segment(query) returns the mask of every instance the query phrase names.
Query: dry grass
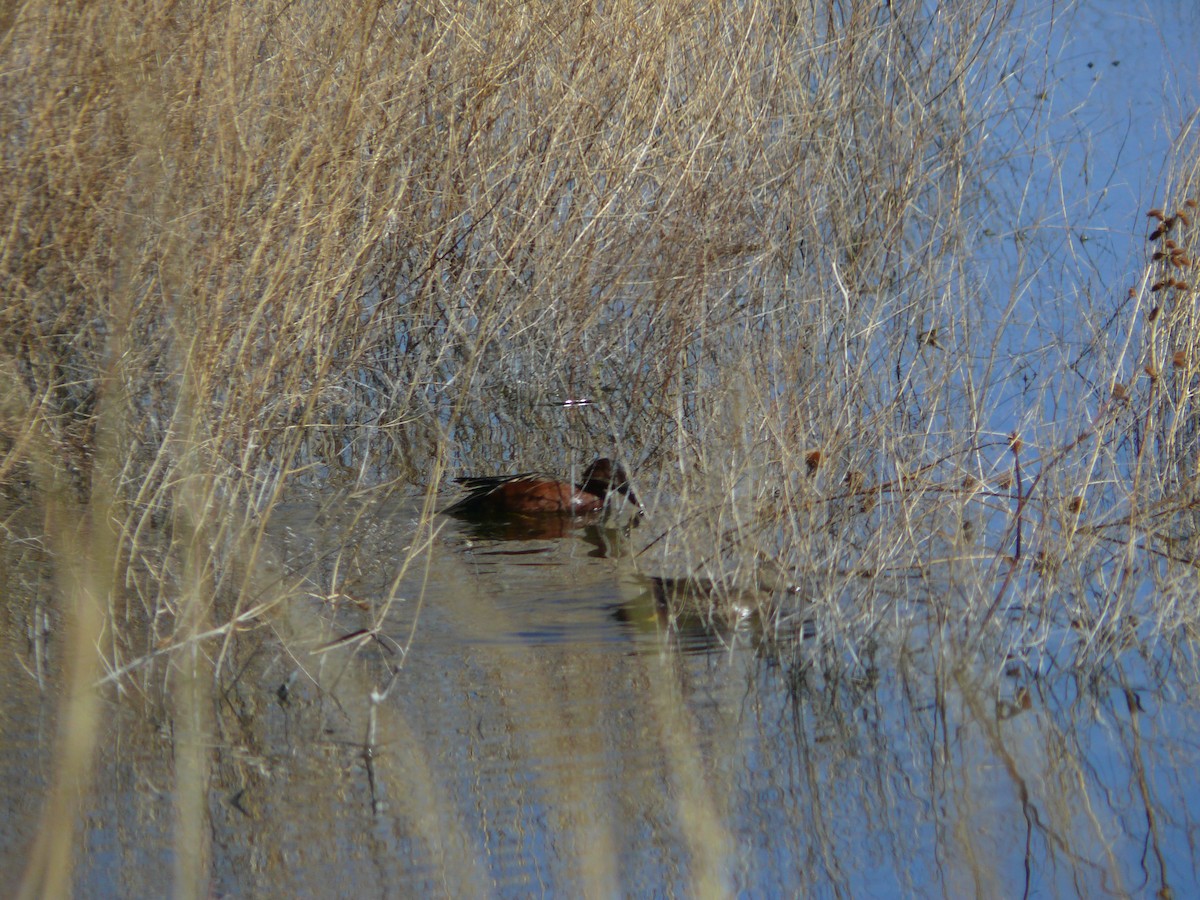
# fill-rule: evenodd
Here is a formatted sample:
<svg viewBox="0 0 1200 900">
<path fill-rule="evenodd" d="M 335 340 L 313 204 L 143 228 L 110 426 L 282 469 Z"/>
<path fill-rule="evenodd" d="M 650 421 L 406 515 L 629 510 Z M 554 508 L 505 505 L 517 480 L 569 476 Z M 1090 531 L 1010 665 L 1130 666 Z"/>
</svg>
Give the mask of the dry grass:
<svg viewBox="0 0 1200 900">
<path fill-rule="evenodd" d="M 1195 628 L 1198 339 L 1193 211 L 1200 175 L 1184 165 L 1163 214 L 1174 226 L 1148 244 L 1146 267 L 1127 298 L 1099 314 L 1072 383 L 1056 371 L 1015 414 L 1005 379 L 1022 365 L 1007 306 L 990 293 L 975 257 L 999 159 L 984 143 L 1008 99 L 993 81 L 1005 61 L 989 59 L 1011 9 L 998 3 L 812 3 L 509 3 L 221 6 L 156 3 L 99 8 L 27 3 L 6 22 L 0 45 L 4 184 L 0 191 L 0 476 L 12 500 L 46 505 L 49 552 L 59 561 L 83 546 L 61 581 L 84 629 L 102 653 L 69 677 L 81 697 L 103 667 L 151 695 L 164 676 L 145 662 L 166 659 L 178 715 L 204 734 L 200 685 L 219 674 L 231 635 L 272 606 L 252 577 L 271 510 L 288 493 L 335 483 L 365 487 L 398 479 L 426 486 L 430 516 L 446 469 L 541 466 L 561 470 L 603 452 L 631 461 L 657 524 L 646 567 L 729 571 L 764 553 L 788 565 L 820 597 L 826 648 L 838 655 L 886 632 L 953 635 L 952 643 L 1029 651 L 1055 629 L 1076 630 L 1082 659 L 1149 614 L 1160 635 Z M 181 821 L 199 823 L 198 794 L 181 793 Z M 64 792 L 87 767 L 63 764 Z M 550 401 L 593 399 L 569 411 Z M 84 520 L 85 539 L 61 521 Z"/>
</svg>

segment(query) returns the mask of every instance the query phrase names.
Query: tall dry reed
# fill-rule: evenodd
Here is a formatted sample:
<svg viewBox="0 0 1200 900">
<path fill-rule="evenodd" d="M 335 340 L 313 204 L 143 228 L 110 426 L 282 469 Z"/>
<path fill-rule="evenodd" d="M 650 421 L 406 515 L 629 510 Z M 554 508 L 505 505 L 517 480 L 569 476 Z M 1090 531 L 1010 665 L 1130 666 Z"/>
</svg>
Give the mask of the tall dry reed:
<svg viewBox="0 0 1200 900">
<path fill-rule="evenodd" d="M 1117 632 L 1149 584 L 1193 596 L 1197 347 L 1189 197 L 1196 197 L 1195 170 L 1184 167 L 1169 210 L 1175 230 L 1151 243 L 1145 274 L 1094 341 L 1091 395 L 1057 398 L 1072 408 L 1069 424 L 998 414 L 1012 307 L 998 309 L 975 255 L 1006 156 L 987 143 L 1005 103 L 1007 27 L 1009 2 L 695 3 L 206 4 L 21 5 L 5 23 L 0 45 L 4 184 L 0 189 L 0 476 L 12 501 L 44 503 L 57 561 L 84 546 L 60 592 L 80 648 L 68 690 L 83 698 L 101 671 L 148 691 L 164 682 L 193 749 L 207 731 L 203 685 L 219 675 L 230 637 L 288 592 L 264 593 L 251 576 L 273 507 L 296 490 L 408 480 L 426 488 L 428 515 L 446 467 L 506 463 L 563 469 L 592 454 L 617 452 L 633 464 L 657 522 L 645 565 L 689 570 L 742 568 L 764 554 L 787 566 L 823 604 L 828 648 L 851 650 L 889 630 L 1038 644 L 1053 627 L 1078 628 L 1090 647 Z M 181 752 L 180 828 L 196 826 L 203 755 Z M 91 713 L 83 708 L 74 763 L 62 765 L 64 792 L 85 773 Z M 1184 604 L 1156 606 L 1164 629 L 1193 624 Z M 48 886 L 63 848 L 38 850 Z M 181 857 L 179 884 L 192 883 L 204 861 Z"/>
</svg>

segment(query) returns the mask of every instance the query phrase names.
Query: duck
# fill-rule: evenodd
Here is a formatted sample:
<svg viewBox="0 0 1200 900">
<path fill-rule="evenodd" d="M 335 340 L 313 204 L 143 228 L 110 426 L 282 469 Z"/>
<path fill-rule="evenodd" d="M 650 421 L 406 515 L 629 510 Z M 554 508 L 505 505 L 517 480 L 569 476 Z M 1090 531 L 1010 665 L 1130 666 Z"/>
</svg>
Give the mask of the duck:
<svg viewBox="0 0 1200 900">
<path fill-rule="evenodd" d="M 575 484 L 539 473 L 528 473 L 506 476 L 468 476 L 454 479 L 467 489 L 467 494 L 444 510 L 446 514 L 462 518 L 547 517 L 551 516 L 586 517 L 602 512 L 613 493 L 621 494 L 641 512 L 642 506 L 630 486 L 626 471 L 621 465 L 607 458 L 598 458 L 584 470 L 581 481 Z"/>
<path fill-rule="evenodd" d="M 681 577 L 647 576 L 647 597 L 652 598 L 657 618 L 685 626 L 698 623 L 710 628 L 717 625 L 733 628 L 744 622 L 754 622 L 757 628 L 775 629 L 785 621 L 808 618 L 810 601 L 803 588 L 793 582 L 790 573 L 780 564 L 760 554 L 754 565 L 749 582 L 734 575 L 714 578 L 700 575 L 690 575 Z"/>
</svg>

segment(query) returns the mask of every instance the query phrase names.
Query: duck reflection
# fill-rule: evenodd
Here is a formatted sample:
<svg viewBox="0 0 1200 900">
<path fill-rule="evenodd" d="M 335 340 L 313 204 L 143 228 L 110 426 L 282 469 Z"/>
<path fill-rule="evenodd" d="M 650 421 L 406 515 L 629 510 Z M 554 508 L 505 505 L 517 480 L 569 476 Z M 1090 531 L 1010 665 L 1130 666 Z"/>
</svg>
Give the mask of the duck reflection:
<svg viewBox="0 0 1200 900">
<path fill-rule="evenodd" d="M 468 540 L 500 545 L 512 543 L 555 542 L 564 538 L 577 538 L 589 546 L 586 556 L 598 559 L 614 559 L 630 555 L 629 529 L 638 524 L 637 518 L 619 528 L 595 521 L 587 522 L 575 518 L 545 521 L 518 517 L 505 519 L 462 520 L 458 525 L 458 533 Z M 497 546 L 475 552 L 490 555 L 514 556 L 550 552 L 553 546 L 540 545 L 518 547 Z"/>
</svg>

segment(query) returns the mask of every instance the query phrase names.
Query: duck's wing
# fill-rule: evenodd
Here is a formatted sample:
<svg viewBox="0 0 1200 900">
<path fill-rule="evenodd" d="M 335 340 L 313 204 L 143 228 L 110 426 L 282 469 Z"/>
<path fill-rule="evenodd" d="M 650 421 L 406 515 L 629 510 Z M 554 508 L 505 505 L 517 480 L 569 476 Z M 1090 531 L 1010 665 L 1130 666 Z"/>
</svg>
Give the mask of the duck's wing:
<svg viewBox="0 0 1200 900">
<path fill-rule="evenodd" d="M 454 482 L 464 486 L 470 493 L 487 492 L 494 490 L 506 484 L 517 482 L 538 480 L 545 477 L 535 472 L 529 472 L 505 476 L 466 476 L 454 478 Z"/>
</svg>

